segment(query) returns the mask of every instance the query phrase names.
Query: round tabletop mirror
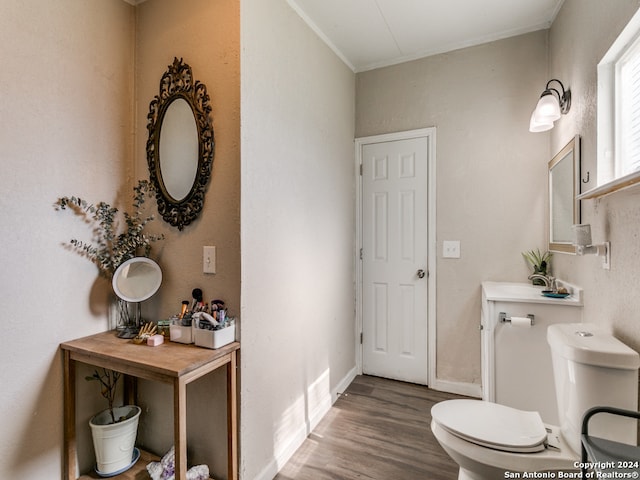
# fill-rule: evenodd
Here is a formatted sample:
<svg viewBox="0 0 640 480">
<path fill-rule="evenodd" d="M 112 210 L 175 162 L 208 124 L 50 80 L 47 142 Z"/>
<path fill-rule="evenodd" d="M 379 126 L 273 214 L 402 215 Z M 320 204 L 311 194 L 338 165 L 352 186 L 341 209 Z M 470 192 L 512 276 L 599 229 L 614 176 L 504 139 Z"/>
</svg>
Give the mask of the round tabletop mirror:
<svg viewBox="0 0 640 480">
<path fill-rule="evenodd" d="M 149 298 L 156 293 L 160 286 L 162 281 L 162 272 L 158 264 L 149 258 L 143 257 L 134 257 L 122 263 L 116 270 L 113 276 L 112 284 L 114 291 L 119 298 L 128 302 L 141 302 Z"/>
</svg>

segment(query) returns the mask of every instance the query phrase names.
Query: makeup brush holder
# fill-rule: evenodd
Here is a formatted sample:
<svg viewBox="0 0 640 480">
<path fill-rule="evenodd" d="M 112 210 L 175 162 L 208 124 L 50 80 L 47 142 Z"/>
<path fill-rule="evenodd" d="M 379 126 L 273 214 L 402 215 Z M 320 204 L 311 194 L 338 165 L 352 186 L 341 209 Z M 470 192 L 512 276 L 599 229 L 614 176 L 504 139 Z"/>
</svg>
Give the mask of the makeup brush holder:
<svg viewBox="0 0 640 480">
<path fill-rule="evenodd" d="M 234 323 L 224 328 L 216 330 L 212 330 L 201 328 L 196 324 L 200 322 L 194 322 L 194 340 L 196 345 L 205 348 L 216 349 L 226 345 L 235 341 L 235 333 L 236 325 Z"/>
<path fill-rule="evenodd" d="M 171 324 L 169 328 L 170 340 L 179 343 L 190 344 L 194 343 L 193 329 L 192 324 L 192 320 L 191 315 L 186 315 L 181 318 L 176 315 L 171 318 Z"/>
<path fill-rule="evenodd" d="M 193 332 L 192 326 L 188 326 L 176 325 L 173 324 L 169 326 L 170 331 L 170 340 L 174 342 L 182 343 L 186 344 L 190 344 L 194 343 Z"/>
</svg>

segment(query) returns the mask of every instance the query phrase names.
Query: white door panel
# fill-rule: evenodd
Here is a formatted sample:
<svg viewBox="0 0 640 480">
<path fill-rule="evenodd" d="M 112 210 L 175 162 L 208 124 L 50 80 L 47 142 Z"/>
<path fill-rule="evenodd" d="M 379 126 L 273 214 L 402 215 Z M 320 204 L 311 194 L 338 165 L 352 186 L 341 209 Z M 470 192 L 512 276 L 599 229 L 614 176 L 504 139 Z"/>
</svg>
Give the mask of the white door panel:
<svg viewBox="0 0 640 480">
<path fill-rule="evenodd" d="M 428 137 L 407 139 L 362 145 L 363 174 L 362 179 L 362 239 L 363 243 L 362 270 L 363 373 L 423 384 L 427 384 L 427 276 L 421 278 L 418 272 L 427 270 L 428 229 Z"/>
</svg>

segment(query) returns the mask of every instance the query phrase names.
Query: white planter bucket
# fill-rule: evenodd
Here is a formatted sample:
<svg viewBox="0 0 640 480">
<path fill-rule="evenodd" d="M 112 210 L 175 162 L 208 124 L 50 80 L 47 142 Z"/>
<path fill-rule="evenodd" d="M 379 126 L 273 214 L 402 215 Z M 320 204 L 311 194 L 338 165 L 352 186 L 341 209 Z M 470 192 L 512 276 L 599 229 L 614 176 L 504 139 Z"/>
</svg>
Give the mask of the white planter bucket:
<svg viewBox="0 0 640 480">
<path fill-rule="evenodd" d="M 104 410 L 93 417 L 90 421 L 96 459 L 96 472 L 101 475 L 106 475 L 127 470 L 135 462 L 132 462 L 139 418 L 141 411 L 140 407 L 132 405 L 114 408 L 115 418 L 126 417 L 122 422 L 111 423 L 111 416 L 108 410 Z"/>
</svg>

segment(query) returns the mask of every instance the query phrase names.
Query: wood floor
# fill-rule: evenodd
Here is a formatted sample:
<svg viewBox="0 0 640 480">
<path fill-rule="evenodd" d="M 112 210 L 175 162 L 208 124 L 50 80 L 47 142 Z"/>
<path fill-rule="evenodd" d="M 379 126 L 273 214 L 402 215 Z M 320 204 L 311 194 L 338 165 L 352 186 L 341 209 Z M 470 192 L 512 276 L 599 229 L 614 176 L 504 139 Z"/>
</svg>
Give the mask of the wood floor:
<svg viewBox="0 0 640 480">
<path fill-rule="evenodd" d="M 457 480 L 458 467 L 442 449 L 433 436 L 430 429 L 430 409 L 436 403 L 443 400 L 460 397 L 431 390 L 426 387 L 368 376 L 358 376 L 335 403 L 333 407 L 286 465 L 281 470 L 274 480 L 344 480 L 359 479 L 382 480 Z"/>
</svg>

